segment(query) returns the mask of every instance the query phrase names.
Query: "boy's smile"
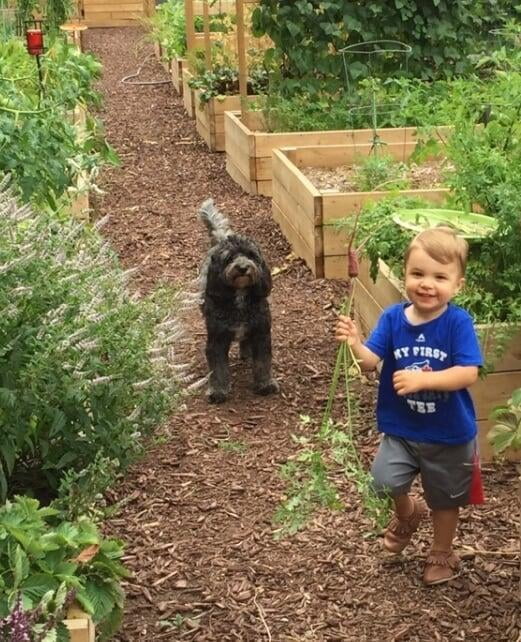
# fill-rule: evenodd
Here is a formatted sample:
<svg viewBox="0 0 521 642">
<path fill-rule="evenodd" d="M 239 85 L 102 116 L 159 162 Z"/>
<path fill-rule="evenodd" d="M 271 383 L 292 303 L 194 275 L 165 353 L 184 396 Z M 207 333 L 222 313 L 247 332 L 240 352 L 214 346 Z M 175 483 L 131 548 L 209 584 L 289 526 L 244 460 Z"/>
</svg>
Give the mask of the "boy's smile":
<svg viewBox="0 0 521 642">
<path fill-rule="evenodd" d="M 423 323 L 438 317 L 445 311 L 450 300 L 458 293 L 464 282 L 458 263 L 454 261 L 446 264 L 436 261 L 420 247 L 416 247 L 411 250 L 406 266 L 405 275 L 405 287 L 407 295 L 412 304 L 406 311 L 406 315 L 412 323 Z"/>
</svg>

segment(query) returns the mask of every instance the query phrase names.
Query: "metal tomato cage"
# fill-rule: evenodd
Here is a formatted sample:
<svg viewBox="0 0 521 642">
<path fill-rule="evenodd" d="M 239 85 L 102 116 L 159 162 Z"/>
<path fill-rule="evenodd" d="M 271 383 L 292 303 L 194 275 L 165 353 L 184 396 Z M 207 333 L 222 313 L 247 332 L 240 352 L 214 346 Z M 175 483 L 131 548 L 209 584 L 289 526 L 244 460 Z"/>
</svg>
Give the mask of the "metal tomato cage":
<svg viewBox="0 0 521 642">
<path fill-rule="evenodd" d="M 342 56 L 346 87 L 348 96 L 353 93 L 354 79 L 350 70 L 350 65 L 356 56 L 366 57 L 367 66 L 370 71 L 369 77 L 372 78 L 375 59 L 401 59 L 401 66 L 407 73 L 408 69 L 408 60 L 412 50 L 411 45 L 395 40 L 372 40 L 349 45 L 339 50 Z M 371 84 L 371 102 L 366 105 L 355 106 L 348 109 L 348 115 L 359 111 L 371 115 L 371 128 L 373 132 L 372 143 L 372 150 L 376 153 L 380 146 L 385 145 L 378 134 L 378 115 L 394 113 L 399 106 L 398 103 L 391 103 L 377 104 L 377 84 L 374 80 Z"/>
</svg>

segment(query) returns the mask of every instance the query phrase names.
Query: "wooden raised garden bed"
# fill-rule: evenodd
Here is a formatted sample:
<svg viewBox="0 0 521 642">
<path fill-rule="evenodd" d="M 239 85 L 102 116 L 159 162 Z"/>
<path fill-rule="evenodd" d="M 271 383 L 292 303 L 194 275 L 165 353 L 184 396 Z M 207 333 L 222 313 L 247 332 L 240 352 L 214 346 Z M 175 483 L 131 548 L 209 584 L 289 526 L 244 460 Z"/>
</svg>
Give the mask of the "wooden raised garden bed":
<svg viewBox="0 0 521 642">
<path fill-rule="evenodd" d="M 198 132 L 207 144 L 210 151 L 217 151 L 221 152 L 225 151 L 225 139 L 224 122 L 225 112 L 227 111 L 240 109 L 241 103 L 241 99 L 240 95 L 224 95 L 211 98 L 207 103 L 202 103 L 200 98 L 201 90 L 195 90 L 194 94 L 196 127 Z M 258 98 L 257 96 L 251 96 L 248 100 L 254 100 Z"/>
<path fill-rule="evenodd" d="M 191 72 L 187 68 L 183 67 L 182 72 L 182 92 L 183 102 L 185 109 L 187 113 L 190 118 L 195 118 L 195 101 L 194 90 L 189 86 L 188 82 L 193 76 Z"/>
<path fill-rule="evenodd" d="M 514 332 L 504 353 L 495 362 L 490 347 L 493 342 L 494 327 L 477 326 L 481 336 L 487 336 L 487 347 L 483 348 L 485 358 L 493 363 L 494 371 L 472 386 L 471 392 L 475 405 L 478 422 L 480 454 L 483 461 L 490 461 L 493 457 L 492 449 L 485 437 L 492 426 L 489 416 L 492 409 L 497 405 L 506 403 L 513 390 L 521 386 L 521 329 Z M 371 278 L 369 272 L 369 261 L 361 260 L 359 276 L 355 283 L 354 301 L 356 314 L 365 333 L 374 327 L 383 309 L 392 304 L 406 300 L 400 281 L 394 276 L 387 265 L 381 260 L 376 283 Z M 506 452 L 506 457 L 511 460 L 521 460 L 521 451 L 511 451 Z"/>
<path fill-rule="evenodd" d="M 174 58 L 170 63 L 170 72 L 173 86 L 179 95 L 183 96 L 183 69 L 186 64 L 186 60 L 182 58 Z"/>
<path fill-rule="evenodd" d="M 155 9 L 155 5 L 154 0 L 129 0 L 125 1 L 119 0 L 82 0 L 81 4 L 84 20 L 88 27 L 105 27 L 136 26 L 138 21 L 152 14 Z"/>
<path fill-rule="evenodd" d="M 365 144 L 325 145 L 276 149 L 273 152 L 272 210 L 273 216 L 297 255 L 305 260 L 315 276 L 329 278 L 347 278 L 347 233 L 338 229 L 337 221 L 357 212 L 368 202 L 382 200 L 391 194 L 387 191 L 361 192 L 342 192 L 335 190 L 318 190 L 301 169 L 313 167 L 336 167 L 352 164 L 357 158 L 369 155 L 373 145 Z M 390 143 L 385 146 L 385 153 L 403 161 L 407 160 L 416 147 L 415 136 L 417 130 L 411 128 L 405 131 L 408 143 Z M 417 196 L 435 203 L 443 202 L 449 194 L 448 188 L 438 187 L 430 189 L 412 189 L 400 191 L 402 196 Z M 369 134 L 358 130 L 348 133 L 356 139 L 365 140 Z M 404 137 L 404 131 L 387 130 L 387 136 Z M 228 138 L 226 144 L 228 151 Z"/>
<path fill-rule="evenodd" d="M 226 168 L 231 177 L 248 193 L 272 196 L 272 152 L 275 148 L 327 145 L 355 145 L 370 144 L 373 138 L 373 131 L 369 129 L 363 130 L 350 130 L 280 133 L 267 133 L 262 112 L 252 111 L 247 114 L 248 126 L 244 123 L 240 112 L 228 112 L 225 116 Z M 402 143 L 411 142 L 416 139 L 417 128 L 378 129 L 378 133 L 383 143 Z"/>
<path fill-rule="evenodd" d="M 95 628 L 90 616 L 77 607 L 72 607 L 68 613 L 68 617 L 64 622 L 69 632 L 71 642 L 95 642 Z"/>
</svg>

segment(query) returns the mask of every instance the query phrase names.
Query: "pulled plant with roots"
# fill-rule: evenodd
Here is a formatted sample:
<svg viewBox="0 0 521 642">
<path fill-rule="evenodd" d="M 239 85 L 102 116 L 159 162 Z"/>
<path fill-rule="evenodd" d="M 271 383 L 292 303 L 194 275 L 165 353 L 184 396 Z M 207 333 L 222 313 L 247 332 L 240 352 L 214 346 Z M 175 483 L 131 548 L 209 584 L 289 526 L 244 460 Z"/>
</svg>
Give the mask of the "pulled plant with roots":
<svg viewBox="0 0 521 642">
<path fill-rule="evenodd" d="M 299 453 L 282 467 L 282 475 L 290 484 L 290 490 L 276 513 L 274 521 L 282 526 L 275 533 L 277 537 L 294 533 L 304 525 L 316 506 L 323 506 L 337 510 L 343 508 L 337 489 L 328 479 L 328 458 L 334 461 L 354 484 L 362 499 L 365 511 L 376 531 L 380 531 L 389 519 L 390 502 L 387 498 L 378 496 L 373 487 L 371 477 L 360 458 L 355 440 L 354 429 L 355 412 L 352 397 L 352 380 L 361 376 L 362 372 L 349 344 L 341 343 L 337 350 L 335 364 L 326 404 L 316 438 L 293 437 L 303 447 Z M 341 305 L 340 314 L 351 315 L 354 291 L 354 282 L 359 272 L 358 257 L 364 242 L 356 250 L 354 245 L 358 224 L 358 215 L 350 234 L 348 248 L 348 296 Z M 334 402 L 341 376 L 344 384 L 345 418 L 343 422 L 335 422 L 332 417 Z M 302 425 L 313 424 L 310 417 L 300 417 Z"/>
</svg>

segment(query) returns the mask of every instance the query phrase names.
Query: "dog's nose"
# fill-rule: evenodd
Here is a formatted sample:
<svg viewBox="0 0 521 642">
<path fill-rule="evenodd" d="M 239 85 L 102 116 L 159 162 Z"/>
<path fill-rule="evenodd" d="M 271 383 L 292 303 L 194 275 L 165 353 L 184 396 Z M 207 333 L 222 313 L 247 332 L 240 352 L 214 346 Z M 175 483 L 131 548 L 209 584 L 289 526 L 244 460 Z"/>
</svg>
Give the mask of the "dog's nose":
<svg viewBox="0 0 521 642">
<path fill-rule="evenodd" d="M 242 275 L 247 273 L 247 267 L 241 266 L 237 266 L 236 270 L 237 270 L 238 273 Z"/>
</svg>

